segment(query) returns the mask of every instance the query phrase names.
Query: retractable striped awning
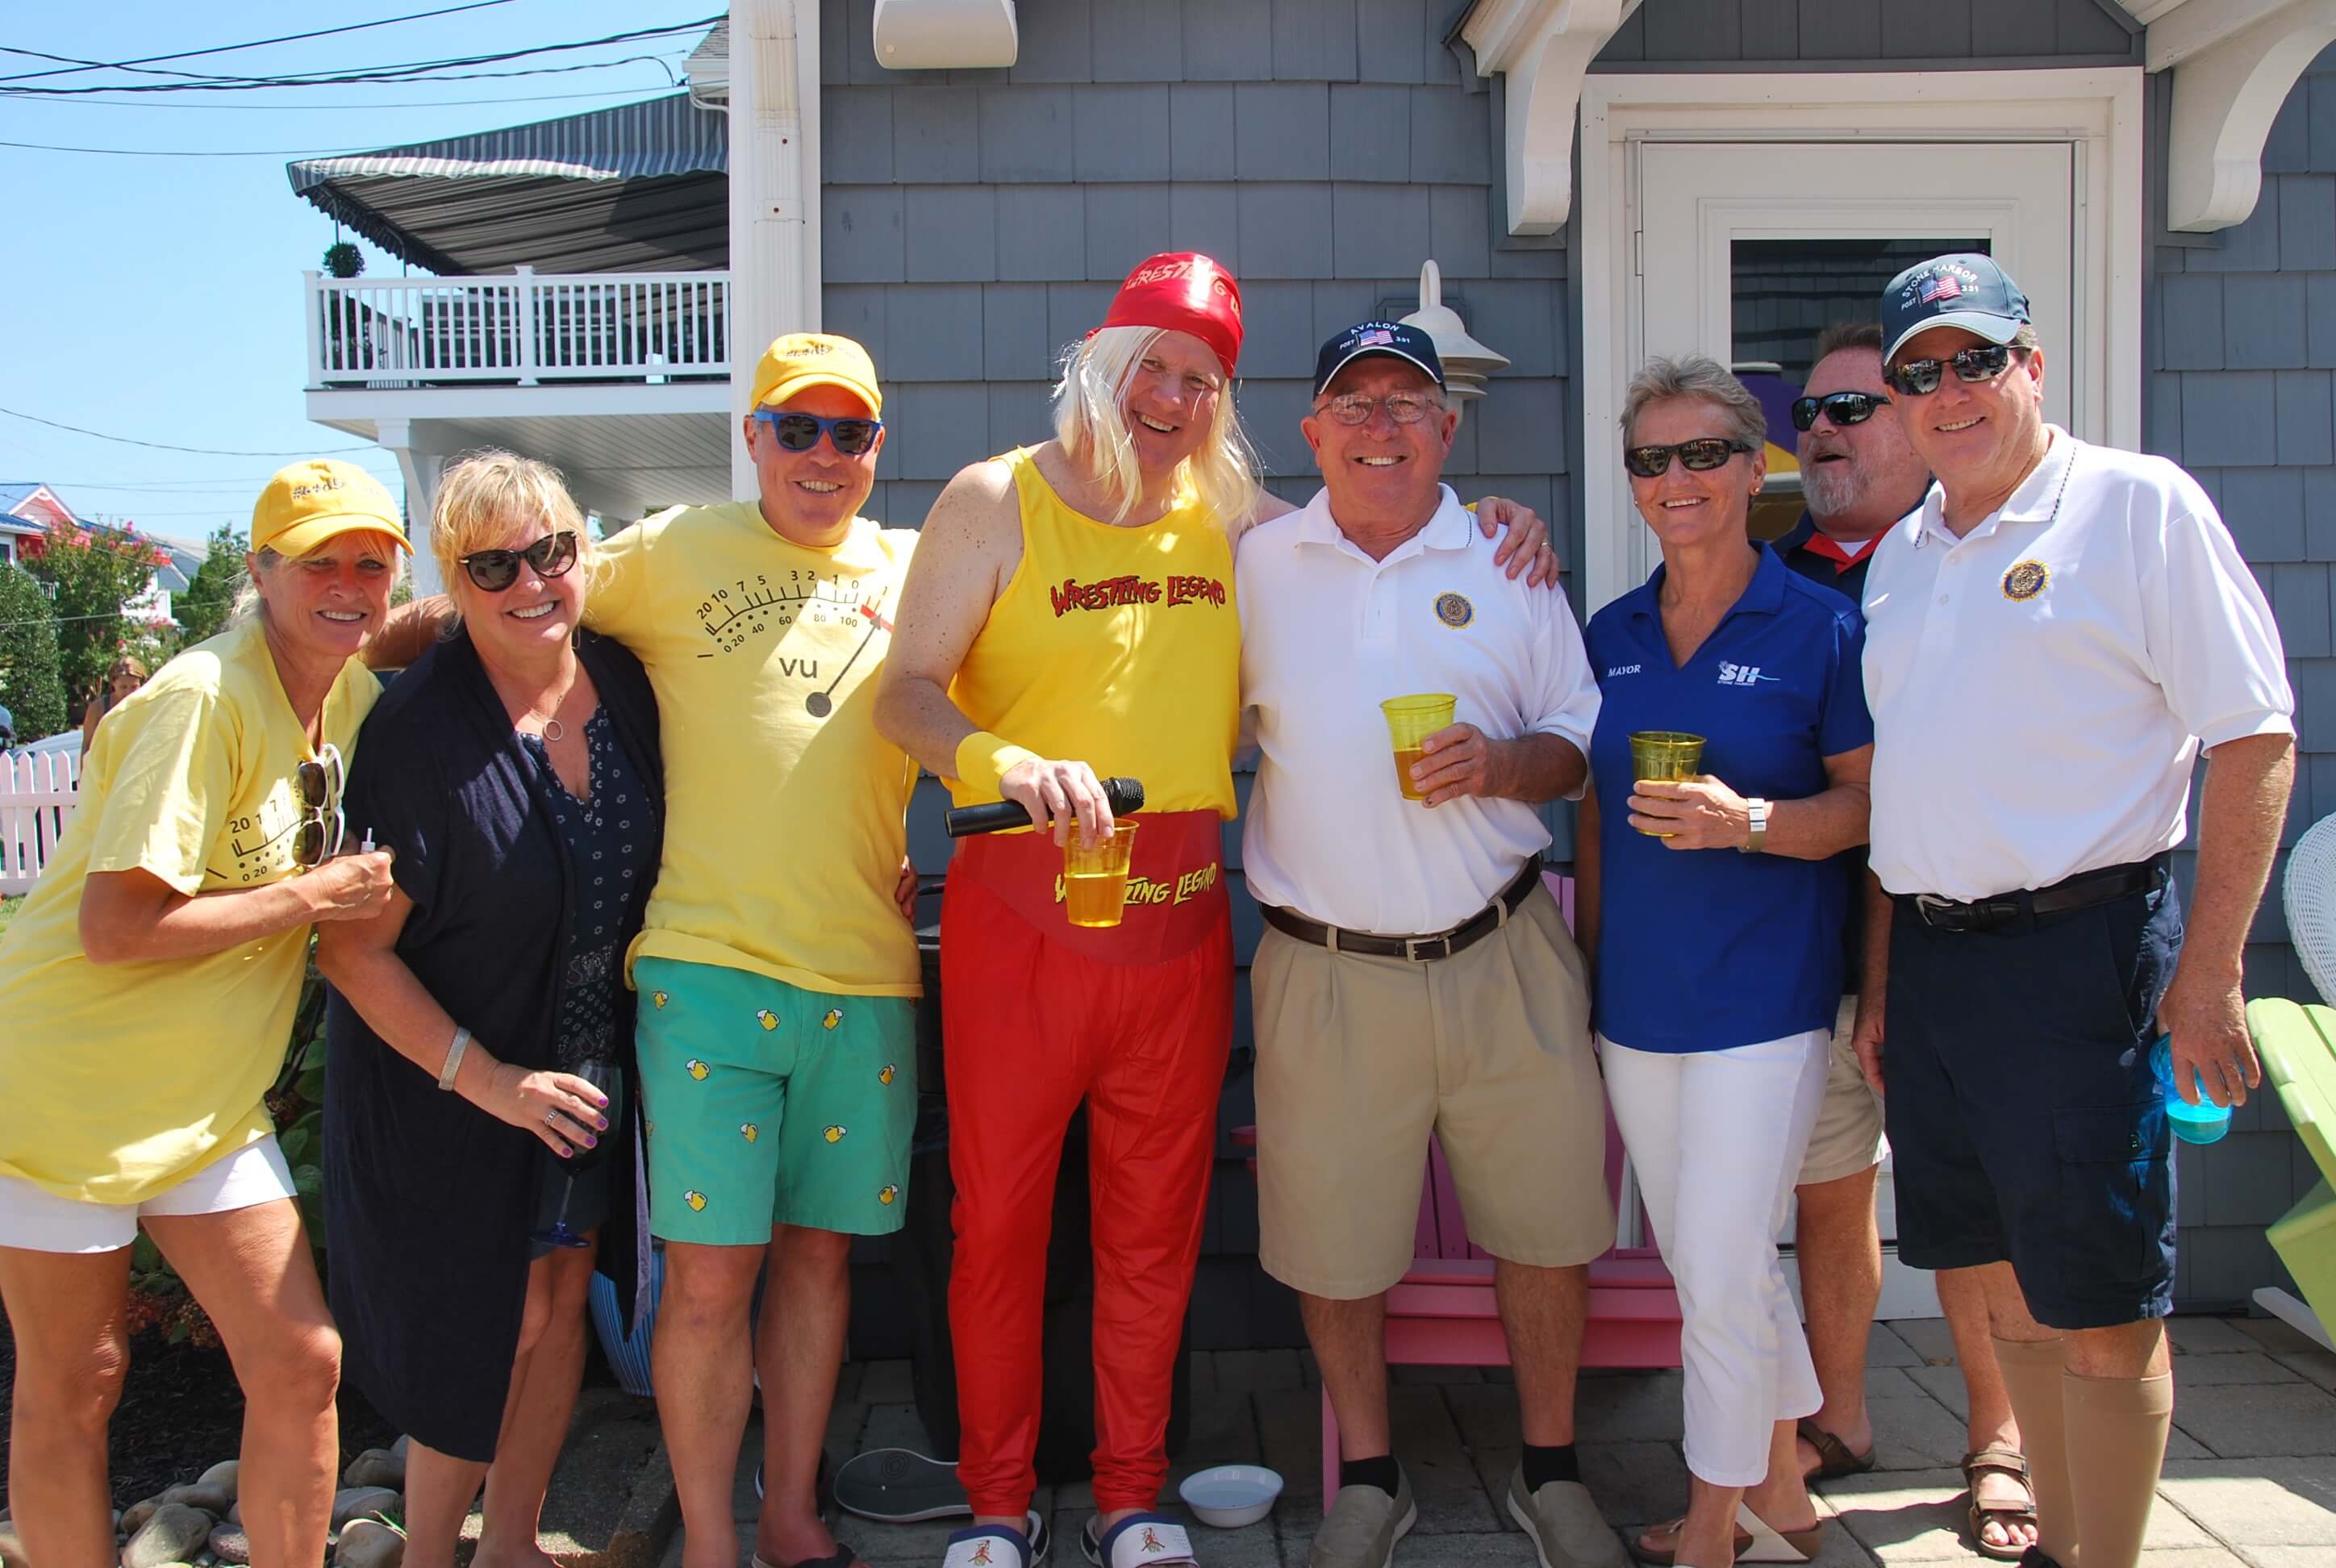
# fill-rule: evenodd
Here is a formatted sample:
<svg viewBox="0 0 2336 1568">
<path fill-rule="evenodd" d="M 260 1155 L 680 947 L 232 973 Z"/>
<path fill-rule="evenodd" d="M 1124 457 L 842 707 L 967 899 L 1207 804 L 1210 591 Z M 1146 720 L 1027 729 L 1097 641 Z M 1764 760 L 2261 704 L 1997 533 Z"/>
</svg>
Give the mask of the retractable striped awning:
<svg viewBox="0 0 2336 1568">
<path fill-rule="evenodd" d="M 443 275 L 494 273 L 524 264 L 546 272 L 711 269 L 727 266 L 726 115 L 698 108 L 684 92 L 647 102 L 471 136 L 290 163 L 287 171 L 294 190 L 333 219 L 402 258 Z"/>
</svg>

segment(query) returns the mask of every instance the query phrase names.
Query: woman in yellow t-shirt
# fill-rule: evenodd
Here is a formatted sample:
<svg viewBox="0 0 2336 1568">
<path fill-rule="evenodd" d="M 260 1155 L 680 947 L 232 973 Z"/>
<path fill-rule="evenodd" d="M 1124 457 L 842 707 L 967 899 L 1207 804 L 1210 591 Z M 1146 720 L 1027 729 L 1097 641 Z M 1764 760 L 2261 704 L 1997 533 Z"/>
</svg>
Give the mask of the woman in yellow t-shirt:
<svg viewBox="0 0 2336 1568">
<path fill-rule="evenodd" d="M 315 921 L 370 918 L 391 893 L 388 853 L 339 852 L 341 771 L 380 687 L 355 656 L 383 622 L 405 540 L 395 503 L 372 477 L 349 464 L 314 460 L 278 472 L 252 515 L 251 612 L 167 665 L 99 726 L 75 813 L 50 865 L 0 944 L 0 1290 L 16 1345 L 9 1485 L 14 1527 L 32 1561 L 58 1564 L 112 1561 L 106 1427 L 123 1384 L 131 1246 L 141 1224 L 219 1329 L 246 1395 L 239 1508 L 256 1563 L 316 1563 L 323 1554 L 336 1469 L 339 1349 L 263 1096 L 282 1064 Z"/>
</svg>

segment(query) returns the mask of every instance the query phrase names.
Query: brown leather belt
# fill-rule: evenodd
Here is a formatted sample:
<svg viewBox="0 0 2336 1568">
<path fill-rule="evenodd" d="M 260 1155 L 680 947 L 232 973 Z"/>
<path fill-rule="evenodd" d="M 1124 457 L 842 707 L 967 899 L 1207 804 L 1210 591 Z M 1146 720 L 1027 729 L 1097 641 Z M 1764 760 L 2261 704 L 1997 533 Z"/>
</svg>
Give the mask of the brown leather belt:
<svg viewBox="0 0 2336 1568">
<path fill-rule="evenodd" d="M 1260 905 L 1264 921 L 1290 937 L 1338 952 L 1398 958 L 1417 961 L 1431 961 L 1455 955 L 1502 927 L 1538 885 L 1543 867 L 1539 854 L 1529 857 L 1522 872 L 1482 911 L 1461 924 L 1442 932 L 1415 937 L 1396 937 L 1357 932 L 1319 923 L 1280 907 Z"/>
<path fill-rule="evenodd" d="M 1895 903 L 1934 930 L 1954 932 L 1975 932 L 1999 928 L 2020 920 L 2098 907 L 2134 894 L 2154 892 L 2165 884 L 2170 873 L 2170 855 L 2161 854 L 2145 861 L 2080 873 L 2044 890 L 2013 891 L 1985 900 L 1960 901 L 1928 893 L 1894 895 Z"/>
</svg>

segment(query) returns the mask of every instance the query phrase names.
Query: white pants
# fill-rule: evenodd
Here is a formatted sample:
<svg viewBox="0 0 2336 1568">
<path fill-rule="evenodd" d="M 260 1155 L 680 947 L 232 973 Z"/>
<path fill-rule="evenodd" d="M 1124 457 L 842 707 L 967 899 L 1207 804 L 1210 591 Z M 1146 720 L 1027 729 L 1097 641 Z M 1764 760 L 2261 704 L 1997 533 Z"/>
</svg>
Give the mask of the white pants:
<svg viewBox="0 0 2336 1568">
<path fill-rule="evenodd" d="M 1662 1257 L 1674 1277 L 1682 1314 L 1685 1457 L 1691 1473 L 1715 1486 L 1751 1486 L 1766 1476 L 1774 1422 L 1815 1413 L 1823 1399 L 1796 1307 L 1783 1276 L 1776 1242 L 1822 1099 L 1830 1037 L 1820 1030 L 1726 1050 L 1681 1054 L 1644 1052 L 1598 1039 L 1607 1089 Z"/>
</svg>

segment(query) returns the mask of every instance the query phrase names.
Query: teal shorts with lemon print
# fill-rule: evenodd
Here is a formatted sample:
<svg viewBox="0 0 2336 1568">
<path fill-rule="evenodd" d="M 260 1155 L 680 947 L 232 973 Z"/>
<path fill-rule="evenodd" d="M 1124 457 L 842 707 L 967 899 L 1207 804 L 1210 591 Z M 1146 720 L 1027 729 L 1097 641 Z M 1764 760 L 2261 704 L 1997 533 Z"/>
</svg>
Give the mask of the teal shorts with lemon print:
<svg viewBox="0 0 2336 1568">
<path fill-rule="evenodd" d="M 633 968 L 639 998 L 638 1053 L 651 1182 L 653 1234 L 666 1241 L 710 1245 L 763 1245 L 780 1223 L 853 1234 L 886 1234 L 901 1227 L 916 1109 L 914 999 L 820 993 L 738 969 L 644 957 Z"/>
</svg>

